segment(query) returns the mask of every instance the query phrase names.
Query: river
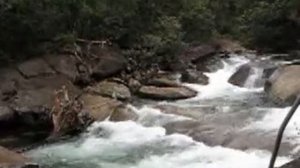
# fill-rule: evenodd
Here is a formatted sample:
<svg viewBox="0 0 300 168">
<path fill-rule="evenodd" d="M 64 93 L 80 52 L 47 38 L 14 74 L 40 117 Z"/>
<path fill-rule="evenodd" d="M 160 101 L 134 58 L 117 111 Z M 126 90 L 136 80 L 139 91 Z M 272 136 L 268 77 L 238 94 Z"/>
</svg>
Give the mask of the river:
<svg viewBox="0 0 300 168">
<path fill-rule="evenodd" d="M 262 87 L 254 87 L 255 80 L 260 77 L 262 71 L 258 70 L 247 80 L 246 88 L 241 88 L 231 85 L 227 81 L 240 65 L 253 60 L 247 56 L 237 55 L 223 61 L 223 67 L 212 73 L 207 73 L 210 79 L 209 85 L 205 86 L 194 84 L 184 84 L 199 92 L 198 96 L 191 99 L 172 102 L 146 102 L 142 105 L 130 107 L 139 115 L 138 121 L 113 122 L 107 121 L 95 123 L 78 137 L 64 142 L 41 147 L 26 154 L 42 165 L 48 168 L 243 168 L 267 168 L 278 128 L 290 107 L 278 107 L 267 100 Z M 289 161 L 298 153 L 300 148 L 297 123 L 300 123 L 300 109 L 298 111 L 289 125 L 285 133 L 283 149 L 275 165 L 279 166 Z M 199 129 L 189 129 L 174 128 L 180 123 L 197 121 Z M 178 129 L 170 133 L 166 128 L 169 123 L 175 123 L 167 129 Z"/>
</svg>

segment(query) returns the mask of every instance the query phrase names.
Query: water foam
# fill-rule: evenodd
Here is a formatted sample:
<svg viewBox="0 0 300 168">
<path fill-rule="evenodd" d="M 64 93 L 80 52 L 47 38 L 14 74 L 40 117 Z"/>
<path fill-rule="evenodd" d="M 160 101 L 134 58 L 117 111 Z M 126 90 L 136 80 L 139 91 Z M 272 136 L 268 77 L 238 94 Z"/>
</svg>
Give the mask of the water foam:
<svg viewBox="0 0 300 168">
<path fill-rule="evenodd" d="M 191 137 L 179 134 L 166 135 L 166 131 L 162 126 L 170 122 L 190 119 L 185 117 L 169 114 L 163 114 L 160 110 L 146 106 L 140 108 L 130 107 L 140 116 L 137 122 L 130 121 L 114 123 L 109 121 L 94 123 L 87 131 L 78 138 L 72 141 L 47 146 L 29 152 L 28 155 L 33 157 L 37 161 L 52 168 L 147 168 L 197 168 L 201 167 L 206 168 L 263 168 L 267 167 L 270 156 L 270 152 L 258 150 L 246 151 L 241 151 L 218 146 L 211 147 L 201 143 L 193 141 Z M 249 94 L 262 92 L 262 88 L 240 88 L 232 85 L 227 82 L 231 75 L 236 71 L 239 66 L 249 62 L 249 59 L 239 56 L 235 56 L 224 62 L 224 68 L 216 72 L 206 74 L 210 79 L 210 84 L 206 86 L 191 84 L 186 84 L 187 86 L 199 91 L 200 95 L 195 98 L 188 100 L 176 102 L 179 105 L 191 106 L 190 101 L 198 102 L 198 106 L 205 99 L 214 99 L 223 98 L 229 101 L 247 98 Z M 244 129 L 250 129 L 262 131 L 275 131 L 288 111 L 288 109 L 262 109 L 267 113 L 262 119 L 253 121 Z M 289 126 L 286 134 L 293 138 L 296 134 L 294 127 Z M 276 165 L 282 165 L 291 159 L 280 157 Z M 233 110 L 225 101 L 224 112 L 229 113 Z M 300 121 L 300 114 L 294 117 L 293 122 Z"/>
<path fill-rule="evenodd" d="M 223 168 L 238 168 L 242 167 L 249 168 L 264 168 L 267 166 L 270 153 L 262 151 L 241 151 L 220 147 L 210 147 L 201 143 L 195 142 L 189 137 L 179 134 L 167 135 L 164 129 L 160 127 L 145 127 L 132 121 L 115 123 L 104 121 L 106 122 L 95 123 L 89 128 L 89 132 L 83 135 L 80 140 L 73 142 L 48 146 L 31 152 L 30 155 L 39 161 L 45 162 L 46 165 L 57 168 L 74 166 L 75 165 L 80 165 L 87 168 L 91 166 L 105 168 L 117 167 L 122 168 L 191 168 L 201 167 L 210 168 L 219 168 L 221 164 Z M 287 158 L 279 158 L 278 165 L 285 163 L 290 159 Z"/>
<path fill-rule="evenodd" d="M 254 121 L 244 128 L 245 129 L 256 130 L 260 131 L 267 132 L 274 135 L 275 137 L 280 126 L 287 114 L 291 108 L 292 107 L 288 107 L 286 108 L 277 108 L 263 109 L 268 112 L 265 115 L 261 120 L 255 121 Z M 300 147 L 300 135 L 299 137 L 300 131 L 300 109 L 298 109 L 295 113 L 288 125 L 285 131 L 284 137 L 284 141 L 288 142 L 292 144 L 297 145 Z M 293 151 L 296 152 L 298 151 Z"/>
<path fill-rule="evenodd" d="M 209 78 L 209 85 L 203 86 L 204 85 L 192 84 L 184 84 L 187 86 L 199 92 L 199 95 L 195 98 L 191 100 L 203 99 L 203 98 L 207 99 L 211 99 L 220 97 L 224 97 L 235 98 L 244 94 L 244 93 L 253 92 L 261 92 L 263 88 L 241 88 L 228 83 L 228 80 L 231 76 L 240 66 L 249 62 L 250 60 L 245 57 L 241 56 L 234 56 L 227 60 L 228 61 L 223 61 L 224 66 L 223 69 L 221 69 L 215 72 L 209 73 L 205 73 Z"/>
</svg>

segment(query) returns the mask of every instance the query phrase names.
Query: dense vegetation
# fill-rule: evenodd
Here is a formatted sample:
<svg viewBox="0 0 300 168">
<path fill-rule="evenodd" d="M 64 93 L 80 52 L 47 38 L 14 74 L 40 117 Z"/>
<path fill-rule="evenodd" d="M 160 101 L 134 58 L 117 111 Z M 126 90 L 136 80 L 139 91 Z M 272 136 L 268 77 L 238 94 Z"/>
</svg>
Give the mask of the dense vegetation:
<svg viewBox="0 0 300 168">
<path fill-rule="evenodd" d="M 0 0 L 0 61 L 22 59 L 45 51 L 49 49 L 54 40 L 64 40 L 71 41 L 77 38 L 93 40 L 109 40 L 118 45 L 123 49 L 131 49 L 128 54 L 140 56 L 144 58 L 169 59 L 184 45 L 192 43 L 199 43 L 223 36 L 237 39 L 250 47 L 258 49 L 266 49 L 276 51 L 282 51 L 296 48 L 299 37 L 299 14 L 300 6 L 298 0 L 185 0 Z"/>
</svg>

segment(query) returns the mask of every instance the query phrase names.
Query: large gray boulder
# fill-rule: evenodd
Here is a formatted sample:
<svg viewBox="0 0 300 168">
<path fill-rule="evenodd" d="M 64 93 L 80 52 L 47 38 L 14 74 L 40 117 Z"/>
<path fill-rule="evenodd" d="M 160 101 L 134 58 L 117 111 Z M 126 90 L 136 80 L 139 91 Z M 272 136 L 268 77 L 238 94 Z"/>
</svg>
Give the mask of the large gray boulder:
<svg viewBox="0 0 300 168">
<path fill-rule="evenodd" d="M 175 100 L 191 98 L 196 96 L 197 94 L 197 92 L 193 90 L 183 86 L 179 87 L 164 87 L 146 86 L 142 86 L 138 93 L 139 97 L 140 96 L 147 99 L 162 100 Z"/>
<path fill-rule="evenodd" d="M 268 79 L 265 85 L 265 90 L 271 99 L 277 103 L 282 104 L 291 104 L 300 93 L 300 65 L 294 65 L 290 66 L 287 66 L 280 68 L 274 72 L 272 76 Z"/>
</svg>

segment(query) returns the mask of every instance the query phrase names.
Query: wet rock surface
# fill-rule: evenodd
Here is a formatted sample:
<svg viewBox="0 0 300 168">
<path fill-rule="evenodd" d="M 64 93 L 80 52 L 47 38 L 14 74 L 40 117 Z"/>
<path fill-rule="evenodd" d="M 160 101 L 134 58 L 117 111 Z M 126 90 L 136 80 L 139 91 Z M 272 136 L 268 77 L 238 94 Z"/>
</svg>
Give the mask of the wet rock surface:
<svg viewBox="0 0 300 168">
<path fill-rule="evenodd" d="M 274 72 L 272 76 L 268 79 L 266 84 L 265 86 L 265 90 L 273 101 L 280 104 L 291 104 L 300 93 L 300 80 L 299 76 L 300 72 L 300 66 L 298 65 L 294 65 L 290 66 L 287 66 L 280 68 Z"/>
<path fill-rule="evenodd" d="M 119 106 L 114 110 L 109 119 L 111 121 L 118 122 L 123 121 L 127 121 L 131 120 L 132 121 L 136 121 L 139 117 L 134 110 L 129 107 L 125 105 L 121 105 Z"/>
<path fill-rule="evenodd" d="M 0 86 L 0 120 L 1 130 L 5 130 L 0 133 L 3 140 L 0 143 L 12 147 L 19 147 L 21 144 L 34 143 L 34 139 L 40 140 L 50 134 L 53 125 L 51 115 L 51 111 L 55 103 L 55 94 L 63 85 L 68 91 L 70 99 L 74 99 L 83 93 L 82 87 L 91 82 L 92 77 L 101 78 L 107 77 L 115 74 L 119 72 L 125 67 L 126 61 L 124 57 L 119 52 L 109 48 L 96 48 L 91 51 L 94 55 L 93 59 L 73 55 L 61 54 L 48 55 L 41 57 L 28 60 L 15 66 L 1 69 L 0 74 L 1 81 Z M 117 97 L 123 100 L 132 98 L 129 90 L 126 86 L 116 83 L 110 82 L 99 90 L 104 90 L 103 95 L 109 97 Z M 101 102 L 107 100 L 106 102 L 115 102 L 110 106 L 104 106 L 106 112 L 110 114 L 111 109 L 122 103 L 112 99 L 104 99 L 97 99 Z M 89 99 L 87 106 L 92 106 L 100 102 Z M 96 118 L 103 121 L 107 116 L 104 114 L 101 118 L 101 109 Z M 40 130 L 35 128 L 40 128 L 45 131 L 40 134 Z M 23 136 L 23 133 L 30 135 L 28 136 Z M 36 132 L 36 136 L 30 136 Z M 23 137 L 24 143 L 20 142 Z M 17 136 L 10 136 L 14 134 Z"/>
<path fill-rule="evenodd" d="M 234 85 L 242 87 L 243 86 L 244 86 L 251 73 L 252 67 L 248 64 L 244 64 L 246 65 L 242 65 L 230 78 L 228 82 Z"/>
<path fill-rule="evenodd" d="M 258 149 L 263 150 L 272 151 L 275 143 L 269 143 L 273 141 L 274 137 L 263 133 L 259 133 L 250 131 L 239 131 L 236 128 L 229 125 L 212 124 L 204 120 L 199 121 L 193 120 L 188 121 L 183 121 L 170 123 L 165 125 L 164 128 L 166 128 L 168 134 L 178 133 L 186 135 L 193 138 L 195 141 L 202 142 L 210 146 L 215 146 L 222 145 L 220 146 L 246 151 L 244 150 Z M 279 153 L 280 156 L 288 155 L 290 151 L 296 147 L 288 143 L 282 143 Z"/>
</svg>

